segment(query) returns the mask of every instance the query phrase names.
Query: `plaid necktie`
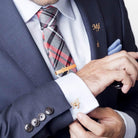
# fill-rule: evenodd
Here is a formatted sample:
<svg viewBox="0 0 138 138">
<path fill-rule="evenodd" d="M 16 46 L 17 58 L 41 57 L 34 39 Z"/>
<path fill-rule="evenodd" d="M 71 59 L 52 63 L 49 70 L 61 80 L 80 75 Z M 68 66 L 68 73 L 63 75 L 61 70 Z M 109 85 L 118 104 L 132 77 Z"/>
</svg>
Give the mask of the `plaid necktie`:
<svg viewBox="0 0 138 138">
<path fill-rule="evenodd" d="M 56 19 L 58 15 L 59 12 L 58 9 L 52 6 L 50 6 L 46 8 L 42 8 L 38 11 L 37 15 L 40 22 L 41 28 L 43 31 L 43 39 L 45 50 L 53 67 L 55 71 L 55 72 L 62 69 L 63 68 L 73 65 L 75 65 L 75 64 L 69 51 L 67 47 L 61 34 L 58 29 L 57 25 L 56 24 Z M 74 68 L 69 71 L 73 72 L 76 72 L 76 68 Z M 62 73 L 58 76 L 62 76 L 68 73 L 66 72 Z"/>
</svg>

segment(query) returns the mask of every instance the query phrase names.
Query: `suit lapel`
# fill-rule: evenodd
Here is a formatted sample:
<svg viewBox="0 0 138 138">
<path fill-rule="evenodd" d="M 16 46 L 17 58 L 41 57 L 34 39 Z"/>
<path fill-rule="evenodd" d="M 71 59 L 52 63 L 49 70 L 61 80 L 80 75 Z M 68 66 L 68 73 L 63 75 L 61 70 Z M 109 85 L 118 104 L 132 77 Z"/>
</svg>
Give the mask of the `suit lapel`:
<svg viewBox="0 0 138 138">
<path fill-rule="evenodd" d="M 107 49 L 106 34 L 103 19 L 99 6 L 97 2 L 97 0 L 92 0 L 88 2 L 89 1 L 83 0 L 75 0 L 77 4 L 79 9 L 82 16 L 83 21 L 85 26 L 89 41 L 91 50 L 91 58 L 94 59 L 101 58 L 107 55 Z"/>
<path fill-rule="evenodd" d="M 10 0 L 2 0 L 0 6 L 0 20 L 1 18 L 0 25 L 0 49 L 5 51 L 17 64 L 22 71 L 32 80 L 35 85 L 39 85 L 49 80 L 50 79 L 52 79 L 52 77 L 49 72 L 48 68 L 45 63 L 42 57 L 27 28 L 25 24 L 16 9 L 12 1 Z"/>
<path fill-rule="evenodd" d="M 25 24 L 19 14 L 12 1 L 10 0 L 2 0 L 0 6 L 0 20 L 1 18 L 0 25 L 0 49 L 6 52 L 17 64 L 22 71 L 31 79 L 34 84 L 38 85 L 43 83 L 52 79 L 52 77 L 47 66 L 46 65 L 42 57 L 27 28 Z M 93 0 L 88 3 L 87 1 L 81 0 L 75 0 L 77 4 L 83 19 L 85 25 L 89 40 L 91 49 L 91 55 L 92 59 L 103 57 L 107 55 L 106 38 L 103 20 L 97 3 L 96 0 Z M 99 23 L 100 23 L 100 28 L 101 28 L 99 32 L 94 31 L 91 25 Z M 97 42 L 99 42 L 99 47 L 97 47 Z"/>
</svg>

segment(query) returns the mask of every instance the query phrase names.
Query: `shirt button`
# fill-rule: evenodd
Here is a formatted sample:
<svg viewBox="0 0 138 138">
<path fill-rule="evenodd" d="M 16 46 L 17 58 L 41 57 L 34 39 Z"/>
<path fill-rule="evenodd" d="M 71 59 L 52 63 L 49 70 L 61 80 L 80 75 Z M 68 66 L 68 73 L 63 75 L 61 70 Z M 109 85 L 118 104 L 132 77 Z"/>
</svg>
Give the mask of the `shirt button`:
<svg viewBox="0 0 138 138">
<path fill-rule="evenodd" d="M 44 113 L 40 113 L 38 116 L 38 120 L 40 121 L 44 121 L 46 119 L 46 115 Z"/>
<path fill-rule="evenodd" d="M 34 120 L 33 118 L 31 122 L 32 126 L 36 127 L 40 125 L 40 123 L 38 119 L 36 118 L 34 118 Z"/>
<path fill-rule="evenodd" d="M 48 107 L 47 106 L 45 113 L 48 115 L 50 115 L 54 113 L 54 108 Z"/>
<path fill-rule="evenodd" d="M 25 131 L 29 133 L 30 132 L 32 131 L 34 127 L 30 124 L 26 124 L 25 127 Z"/>
</svg>

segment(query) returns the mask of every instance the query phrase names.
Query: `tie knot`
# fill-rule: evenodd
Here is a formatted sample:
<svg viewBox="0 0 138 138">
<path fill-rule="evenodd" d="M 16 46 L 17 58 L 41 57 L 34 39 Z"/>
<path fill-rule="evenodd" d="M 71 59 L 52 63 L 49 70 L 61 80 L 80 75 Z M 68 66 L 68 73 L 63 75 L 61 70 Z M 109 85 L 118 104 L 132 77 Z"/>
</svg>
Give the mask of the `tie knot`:
<svg viewBox="0 0 138 138">
<path fill-rule="evenodd" d="M 58 14 L 58 9 L 52 6 L 47 6 L 49 7 L 44 7 L 40 9 L 37 13 L 38 18 L 40 22 L 41 27 L 42 31 L 43 29 L 48 27 L 49 26 L 54 26 L 56 23 L 56 18 Z"/>
</svg>

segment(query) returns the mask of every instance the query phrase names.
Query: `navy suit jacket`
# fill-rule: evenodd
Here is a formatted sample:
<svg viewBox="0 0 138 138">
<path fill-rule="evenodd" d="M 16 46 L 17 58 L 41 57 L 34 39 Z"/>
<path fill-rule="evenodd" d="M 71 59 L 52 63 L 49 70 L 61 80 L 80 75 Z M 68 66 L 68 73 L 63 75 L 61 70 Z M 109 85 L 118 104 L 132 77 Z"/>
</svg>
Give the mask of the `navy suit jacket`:
<svg viewBox="0 0 138 138">
<path fill-rule="evenodd" d="M 3 138 L 32 138 L 30 137 L 42 138 L 50 136 L 62 138 L 69 137 L 67 126 L 73 121 L 71 114 L 69 110 L 71 107 L 65 98 L 60 88 L 55 82 L 52 77 L 47 66 L 26 26 L 12 1 L 13 0 L 1 0 L 0 3 L 0 137 Z M 92 59 L 96 59 L 101 58 L 107 55 L 107 49 L 110 44 L 118 38 L 120 38 L 122 42 L 124 50 L 129 51 L 138 51 L 135 45 L 133 36 L 128 19 L 127 13 L 124 5 L 123 0 L 75 0 L 76 3 L 80 11 L 86 30 L 89 40 L 91 51 Z M 124 95 L 119 91 L 114 88 L 109 87 L 101 94 L 97 98 L 101 107 L 109 107 L 123 111 L 129 114 L 135 121 L 136 125 L 138 125 L 138 84 L 136 84 L 134 88 L 132 88 L 128 94 Z M 46 108 L 47 107 L 53 107 L 55 112 L 51 115 L 47 116 L 46 120 L 44 121 L 30 133 L 27 133 L 24 128 L 26 124 L 31 122 L 32 119 L 37 117 L 39 113 L 44 113 Z M 99 32 L 95 30 L 92 27 L 93 24 L 97 24 L 100 23 L 100 28 Z M 97 48 L 97 43 L 100 45 Z"/>
</svg>

